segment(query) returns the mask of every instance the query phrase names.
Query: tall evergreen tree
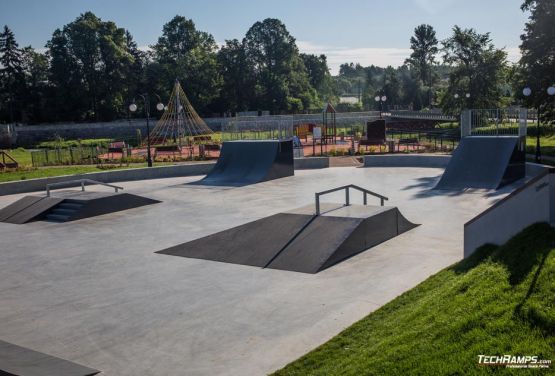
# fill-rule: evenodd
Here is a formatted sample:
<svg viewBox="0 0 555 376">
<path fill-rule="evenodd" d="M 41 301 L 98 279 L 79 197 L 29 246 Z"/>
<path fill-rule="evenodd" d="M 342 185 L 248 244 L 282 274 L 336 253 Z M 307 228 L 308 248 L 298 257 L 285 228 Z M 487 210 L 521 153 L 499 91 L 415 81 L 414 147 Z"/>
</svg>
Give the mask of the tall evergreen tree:
<svg viewBox="0 0 555 376">
<path fill-rule="evenodd" d="M 3 30 L 0 34 L 0 83 L 3 94 L 2 102 L 7 103 L 7 110 L 10 122 L 21 120 L 20 111 L 22 106 L 21 99 L 21 93 L 24 86 L 23 62 L 22 51 L 20 50 L 14 34 L 6 24 Z"/>
<path fill-rule="evenodd" d="M 434 71 L 435 57 L 438 52 L 438 41 L 436 37 L 436 33 L 432 26 L 423 23 L 414 29 L 414 36 L 411 37 L 410 41 L 412 52 L 407 62 L 416 72 L 422 83 L 428 87 L 428 99 L 427 104 L 431 106 L 432 100 L 431 93 L 435 75 Z"/>
</svg>

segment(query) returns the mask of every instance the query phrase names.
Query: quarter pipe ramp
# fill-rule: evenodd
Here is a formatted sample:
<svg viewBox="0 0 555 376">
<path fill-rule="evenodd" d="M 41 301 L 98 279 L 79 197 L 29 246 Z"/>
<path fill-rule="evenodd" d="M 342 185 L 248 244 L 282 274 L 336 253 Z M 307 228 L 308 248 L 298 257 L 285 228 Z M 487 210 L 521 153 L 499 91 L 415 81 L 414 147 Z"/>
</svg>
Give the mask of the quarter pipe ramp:
<svg viewBox="0 0 555 376">
<path fill-rule="evenodd" d="M 230 186 L 247 185 L 294 175 L 293 160 L 293 147 L 291 139 L 287 141 L 269 140 L 243 140 L 241 141 L 232 141 L 224 142 L 217 163 L 207 176 L 194 184 L 222 186 Z"/>
<path fill-rule="evenodd" d="M 442 190 L 458 190 L 467 188 L 496 189 L 525 177 L 525 159 L 524 152 L 519 149 L 519 137 L 495 136 L 472 136 L 462 138 L 460 144 L 454 152 L 442 176 L 435 189 Z"/>
</svg>

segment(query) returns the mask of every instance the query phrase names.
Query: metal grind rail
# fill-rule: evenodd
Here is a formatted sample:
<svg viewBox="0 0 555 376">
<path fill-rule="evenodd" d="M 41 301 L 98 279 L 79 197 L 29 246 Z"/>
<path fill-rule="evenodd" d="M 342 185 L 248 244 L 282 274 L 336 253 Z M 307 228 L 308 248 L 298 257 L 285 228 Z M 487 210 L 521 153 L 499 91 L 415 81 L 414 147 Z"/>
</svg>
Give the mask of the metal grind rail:
<svg viewBox="0 0 555 376">
<path fill-rule="evenodd" d="M 46 187 L 46 193 L 47 197 L 50 197 L 50 191 L 53 187 L 55 189 L 65 187 L 71 187 L 75 186 L 79 183 L 81 186 L 81 191 L 85 191 L 85 187 L 86 183 L 93 185 L 101 185 L 109 187 L 114 188 L 116 193 L 120 190 L 122 190 L 125 188 L 117 186 L 97 181 L 89 179 L 77 179 L 79 180 L 74 180 L 63 182 L 47 184 Z"/>
<path fill-rule="evenodd" d="M 370 195 L 379 198 L 381 206 L 384 206 L 384 201 L 389 199 L 387 197 L 355 185 L 351 184 L 349 185 L 343 186 L 320 192 L 315 193 L 315 199 L 316 215 L 320 215 L 320 196 L 338 191 L 345 190 L 345 206 L 350 206 L 350 193 L 349 191 L 351 188 L 359 191 L 363 193 L 363 204 L 367 206 L 367 196 Z"/>
</svg>

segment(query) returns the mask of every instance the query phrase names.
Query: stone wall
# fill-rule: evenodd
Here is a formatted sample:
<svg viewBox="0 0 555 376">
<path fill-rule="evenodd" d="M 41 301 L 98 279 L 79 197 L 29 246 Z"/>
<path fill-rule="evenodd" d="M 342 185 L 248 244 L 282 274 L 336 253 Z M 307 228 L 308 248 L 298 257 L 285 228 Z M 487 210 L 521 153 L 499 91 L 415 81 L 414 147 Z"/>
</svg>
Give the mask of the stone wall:
<svg viewBox="0 0 555 376">
<path fill-rule="evenodd" d="M 48 124 L 27 126 L 23 125 L 15 127 L 17 135 L 17 146 L 22 146 L 27 147 L 35 145 L 39 142 L 53 140 L 58 136 L 64 139 L 84 139 L 95 138 L 134 139 L 137 137 L 137 130 L 140 130 L 143 137 L 147 134 L 146 119 L 134 119 L 132 120 L 123 120 L 111 122 L 89 123 L 66 123 Z M 222 123 L 227 123 L 231 118 L 210 118 L 205 120 L 208 126 L 217 131 L 221 130 Z M 150 124 L 151 129 L 155 126 L 156 122 L 154 119 Z"/>
</svg>

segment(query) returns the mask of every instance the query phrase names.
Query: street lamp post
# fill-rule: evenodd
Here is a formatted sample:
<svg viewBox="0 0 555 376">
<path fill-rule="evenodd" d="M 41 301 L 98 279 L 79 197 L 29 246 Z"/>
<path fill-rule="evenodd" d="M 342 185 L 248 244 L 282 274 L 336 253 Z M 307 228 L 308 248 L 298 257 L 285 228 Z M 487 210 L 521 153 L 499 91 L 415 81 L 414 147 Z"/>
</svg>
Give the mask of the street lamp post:
<svg viewBox="0 0 555 376">
<path fill-rule="evenodd" d="M 152 167 L 151 147 L 150 136 L 150 128 L 149 124 L 150 110 L 150 101 L 148 93 L 138 95 L 143 99 L 144 105 L 144 109 L 146 118 L 147 132 L 147 163 L 148 167 Z M 160 97 L 156 94 L 154 95 L 158 98 L 158 102 L 156 106 L 157 110 L 161 112 L 165 108 L 161 101 Z M 129 111 L 134 112 L 138 109 L 134 99 L 133 102 L 129 106 Z"/>
<path fill-rule="evenodd" d="M 376 102 L 379 102 L 380 106 L 380 120 L 382 117 L 383 108 L 383 104 L 387 99 L 388 98 L 384 95 L 376 95 L 374 99 L 375 99 Z"/>
<path fill-rule="evenodd" d="M 540 133 L 540 122 L 541 108 L 541 104 L 538 104 L 537 109 L 537 117 L 536 140 L 536 148 L 535 159 L 536 163 L 541 163 L 541 156 Z M 531 87 L 526 86 L 522 92 L 525 97 L 530 97 L 532 93 Z M 551 96 L 555 95 L 555 87 L 551 86 L 547 88 L 547 95 Z"/>
<path fill-rule="evenodd" d="M 468 92 L 464 95 L 466 99 L 466 107 L 468 107 L 468 100 L 469 100 L 471 95 Z M 454 96 L 455 100 L 458 100 L 460 97 L 461 96 L 457 93 L 455 93 Z"/>
</svg>

